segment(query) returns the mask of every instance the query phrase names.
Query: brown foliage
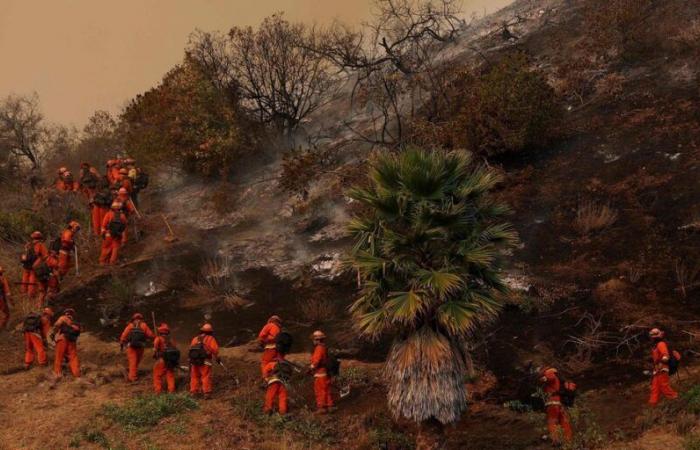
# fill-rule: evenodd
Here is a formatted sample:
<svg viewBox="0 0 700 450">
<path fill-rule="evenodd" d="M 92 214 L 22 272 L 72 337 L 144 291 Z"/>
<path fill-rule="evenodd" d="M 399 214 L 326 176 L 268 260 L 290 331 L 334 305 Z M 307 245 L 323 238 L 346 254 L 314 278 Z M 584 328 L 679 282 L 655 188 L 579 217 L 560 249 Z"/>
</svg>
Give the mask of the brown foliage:
<svg viewBox="0 0 700 450">
<path fill-rule="evenodd" d="M 607 205 L 601 205 L 591 201 L 580 204 L 574 221 L 574 226 L 581 235 L 586 235 L 592 232 L 604 229 L 610 226 L 616 222 L 618 217 L 618 212 L 614 209 Z"/>
</svg>

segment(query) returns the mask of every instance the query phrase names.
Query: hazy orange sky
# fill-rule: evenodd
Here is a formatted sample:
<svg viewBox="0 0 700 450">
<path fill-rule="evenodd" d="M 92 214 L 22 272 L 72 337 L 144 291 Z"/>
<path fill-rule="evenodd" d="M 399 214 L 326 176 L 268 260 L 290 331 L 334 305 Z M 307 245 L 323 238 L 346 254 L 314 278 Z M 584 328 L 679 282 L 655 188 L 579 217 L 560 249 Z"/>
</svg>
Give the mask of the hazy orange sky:
<svg viewBox="0 0 700 450">
<path fill-rule="evenodd" d="M 94 110 L 103 109 L 117 113 L 129 98 L 155 85 L 166 71 L 181 60 L 188 36 L 195 28 L 226 31 L 233 25 L 256 25 L 263 17 L 282 10 L 292 20 L 326 22 L 335 18 L 356 23 L 367 17 L 371 0 L 82 0 L 0 0 L 0 98 L 12 93 L 22 94 L 39 93 L 43 110 L 48 120 L 81 126 Z M 489 13 L 507 4 L 511 0 L 464 0 L 465 12 Z"/>
</svg>

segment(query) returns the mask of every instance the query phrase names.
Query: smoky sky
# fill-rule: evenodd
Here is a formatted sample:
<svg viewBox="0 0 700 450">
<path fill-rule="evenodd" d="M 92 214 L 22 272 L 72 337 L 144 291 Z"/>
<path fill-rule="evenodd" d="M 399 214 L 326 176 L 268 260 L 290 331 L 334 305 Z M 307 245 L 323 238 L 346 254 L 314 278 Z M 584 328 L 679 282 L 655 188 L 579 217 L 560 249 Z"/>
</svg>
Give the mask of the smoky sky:
<svg viewBox="0 0 700 450">
<path fill-rule="evenodd" d="M 0 0 L 0 95 L 38 93 L 44 114 L 50 121 L 81 126 L 95 110 L 102 109 L 117 113 L 131 97 L 157 84 L 165 72 L 180 61 L 189 35 L 194 29 L 227 31 L 232 25 L 256 25 L 266 16 L 282 10 L 290 20 L 323 23 L 338 19 L 357 25 L 369 16 L 371 0 L 74 0 Z M 506 5 L 511 0 L 465 0 L 465 14 L 485 14 Z"/>
</svg>

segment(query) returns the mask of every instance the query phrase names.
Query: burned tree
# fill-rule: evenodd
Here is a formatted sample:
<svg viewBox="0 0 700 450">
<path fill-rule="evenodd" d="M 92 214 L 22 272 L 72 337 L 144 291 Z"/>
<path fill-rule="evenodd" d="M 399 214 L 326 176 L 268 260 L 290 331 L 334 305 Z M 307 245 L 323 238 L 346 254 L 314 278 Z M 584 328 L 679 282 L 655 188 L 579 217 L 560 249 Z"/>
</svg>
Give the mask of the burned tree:
<svg viewBox="0 0 700 450">
<path fill-rule="evenodd" d="M 39 167 L 42 142 L 46 130 L 43 125 L 43 116 L 39 109 L 39 100 L 37 94 L 29 96 L 19 96 L 11 95 L 0 101 L 0 152 L 7 158 L 11 157 L 20 160 L 24 159 L 31 164 L 31 168 L 35 169 Z"/>
</svg>

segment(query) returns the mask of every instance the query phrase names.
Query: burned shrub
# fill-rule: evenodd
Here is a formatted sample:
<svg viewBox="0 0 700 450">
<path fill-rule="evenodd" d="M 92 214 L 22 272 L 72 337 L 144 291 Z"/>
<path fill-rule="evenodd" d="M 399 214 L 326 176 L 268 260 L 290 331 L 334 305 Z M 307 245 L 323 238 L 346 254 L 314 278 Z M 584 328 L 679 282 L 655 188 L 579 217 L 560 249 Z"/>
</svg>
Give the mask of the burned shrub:
<svg viewBox="0 0 700 450">
<path fill-rule="evenodd" d="M 461 141 L 461 146 L 480 154 L 493 155 L 511 151 L 520 151 L 528 147 L 546 144 L 552 136 L 560 110 L 553 89 L 548 85 L 543 75 L 538 70 L 531 70 L 526 57 L 520 53 L 508 56 L 481 76 L 470 82 L 466 80 L 463 103 L 456 122 L 457 142 Z"/>
</svg>

